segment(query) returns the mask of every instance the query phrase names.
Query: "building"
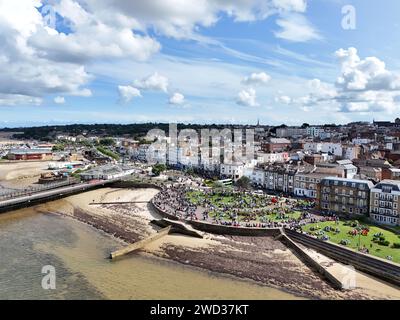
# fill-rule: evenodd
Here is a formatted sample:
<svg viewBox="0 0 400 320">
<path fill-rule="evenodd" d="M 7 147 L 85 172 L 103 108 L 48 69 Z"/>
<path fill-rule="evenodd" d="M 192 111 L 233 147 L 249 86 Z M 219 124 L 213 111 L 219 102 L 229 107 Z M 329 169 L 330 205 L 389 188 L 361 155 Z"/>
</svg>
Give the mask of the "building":
<svg viewBox="0 0 400 320">
<path fill-rule="evenodd" d="M 86 181 L 91 180 L 106 180 L 115 179 L 130 175 L 136 172 L 137 169 L 130 167 L 123 166 L 117 165 L 103 165 L 105 166 L 100 166 L 84 172 L 80 174 L 81 179 Z"/>
<path fill-rule="evenodd" d="M 304 145 L 304 151 L 309 151 L 315 153 L 329 153 L 334 155 L 340 157 L 343 155 L 343 149 L 341 143 L 321 142 L 305 142 Z"/>
<path fill-rule="evenodd" d="M 352 161 L 348 160 L 340 160 L 335 162 L 344 170 L 344 177 L 352 180 L 357 173 L 358 169 L 355 165 L 353 165 Z"/>
<path fill-rule="evenodd" d="M 305 162 L 312 165 L 316 165 L 317 164 L 325 161 L 323 155 L 318 153 L 317 154 L 313 154 L 309 155 L 310 154 L 305 155 L 303 159 L 304 161 Z"/>
<path fill-rule="evenodd" d="M 322 128 L 318 127 L 308 127 L 306 130 L 308 136 L 315 137 L 321 137 L 321 135 L 326 131 Z"/>
<path fill-rule="evenodd" d="M 382 180 L 382 168 L 377 168 L 366 166 L 361 166 L 363 167 L 359 167 L 359 175 L 368 178 L 366 179 L 370 179 L 376 182 L 378 182 Z"/>
<path fill-rule="evenodd" d="M 265 174 L 265 189 L 275 192 L 290 194 L 294 194 L 294 178 L 297 171 L 297 168 L 292 167 L 288 166 L 268 166 L 264 168 Z"/>
<path fill-rule="evenodd" d="M 282 163 L 286 162 L 289 158 L 289 153 L 285 152 L 281 152 L 279 153 L 259 153 L 257 154 L 257 158 L 258 162 L 263 163 L 275 163 L 277 162 Z"/>
<path fill-rule="evenodd" d="M 277 128 L 276 131 L 276 136 L 279 138 L 298 137 L 303 136 L 307 134 L 307 130 L 305 128 L 291 127 L 284 127 L 282 128 Z"/>
<path fill-rule="evenodd" d="M 299 172 L 295 174 L 294 191 L 294 196 L 304 197 L 312 199 L 319 199 L 320 195 L 320 183 L 322 179 L 326 177 L 326 175 L 322 174 L 307 172 Z"/>
<path fill-rule="evenodd" d="M 261 143 L 261 148 L 262 152 L 268 153 L 281 152 L 286 151 L 291 145 L 291 144 L 290 140 L 283 138 L 270 138 L 266 141 Z"/>
<path fill-rule="evenodd" d="M 7 157 L 10 160 L 52 160 L 53 158 L 53 154 L 51 149 L 13 149 L 8 152 Z"/>
<path fill-rule="evenodd" d="M 235 163 L 231 164 L 221 164 L 220 167 L 220 176 L 223 178 L 229 178 L 233 180 L 234 181 L 236 181 L 241 178 L 244 174 L 245 168 L 245 164 L 243 163 Z"/>
<path fill-rule="evenodd" d="M 350 215 L 368 215 L 369 211 L 369 207 L 370 191 L 373 187 L 373 183 L 366 180 L 359 180 L 334 177 L 329 177 L 322 179 L 321 183 L 320 209 L 325 212 Z"/>
<path fill-rule="evenodd" d="M 325 174 L 328 176 L 332 176 L 341 177 L 345 178 L 346 176 L 345 170 L 343 167 L 336 163 L 317 163 L 316 166 L 315 173 L 318 173 Z"/>
<path fill-rule="evenodd" d="M 265 184 L 265 172 L 263 168 L 259 167 L 254 167 L 256 168 L 246 168 L 244 172 L 244 175 L 249 178 L 252 184 L 260 188 L 264 188 Z"/>
<path fill-rule="evenodd" d="M 370 204 L 370 218 L 375 221 L 379 223 L 400 226 L 399 212 L 400 208 L 400 181 L 388 180 L 383 180 L 382 182 L 378 183 L 375 187 L 371 189 Z"/>
</svg>

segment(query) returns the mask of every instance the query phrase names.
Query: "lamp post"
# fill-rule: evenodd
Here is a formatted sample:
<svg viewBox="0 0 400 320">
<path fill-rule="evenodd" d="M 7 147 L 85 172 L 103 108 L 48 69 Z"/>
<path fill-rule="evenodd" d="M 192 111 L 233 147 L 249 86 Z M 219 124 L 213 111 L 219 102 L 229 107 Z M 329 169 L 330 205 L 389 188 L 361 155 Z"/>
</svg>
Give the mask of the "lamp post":
<svg viewBox="0 0 400 320">
<path fill-rule="evenodd" d="M 358 242 L 358 252 L 360 249 L 361 242 L 360 244 L 361 236 L 361 229 L 360 227 L 356 227 L 358 228 L 356 229 L 358 233 L 358 239 L 359 237 Z"/>
</svg>

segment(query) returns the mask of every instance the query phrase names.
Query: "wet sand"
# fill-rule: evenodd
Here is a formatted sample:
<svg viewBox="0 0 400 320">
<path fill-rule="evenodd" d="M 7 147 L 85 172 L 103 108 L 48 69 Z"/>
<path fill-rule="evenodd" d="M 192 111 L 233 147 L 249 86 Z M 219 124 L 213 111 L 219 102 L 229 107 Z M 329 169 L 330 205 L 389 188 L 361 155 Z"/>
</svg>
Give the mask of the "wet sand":
<svg viewBox="0 0 400 320">
<path fill-rule="evenodd" d="M 146 247 L 140 254 L 172 260 L 182 264 L 251 281 L 279 289 L 295 295 L 313 299 L 395 299 L 396 295 L 376 290 L 371 290 L 367 287 L 373 287 L 374 280 L 367 277 L 363 278 L 364 283 L 371 281 L 371 286 L 364 285 L 351 291 L 338 291 L 334 289 L 314 271 L 309 269 L 295 254 L 279 241 L 272 238 L 219 236 L 206 234 L 204 239 L 197 239 L 179 235 L 169 235 Z M 115 189 L 105 188 L 66 198 L 38 206 L 36 210 L 55 213 L 72 217 L 116 237 L 126 243 L 132 243 L 142 239 L 156 232 L 156 228 L 150 224 L 151 219 L 160 218 L 147 203 L 95 205 L 89 205 L 94 202 L 125 201 L 148 201 L 159 191 L 155 189 Z"/>
</svg>

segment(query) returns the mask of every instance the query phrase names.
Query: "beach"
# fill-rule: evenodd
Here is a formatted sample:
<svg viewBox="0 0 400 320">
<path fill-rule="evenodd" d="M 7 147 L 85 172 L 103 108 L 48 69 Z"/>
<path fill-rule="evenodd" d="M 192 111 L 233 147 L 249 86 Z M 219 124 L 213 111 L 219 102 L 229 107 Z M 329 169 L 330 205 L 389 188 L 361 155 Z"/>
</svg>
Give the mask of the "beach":
<svg viewBox="0 0 400 320">
<path fill-rule="evenodd" d="M 43 161 L 27 162 L 0 162 L 0 192 L 4 192 L 8 189 L 23 189 L 33 185 L 38 182 L 40 175 L 48 170 L 49 161 Z"/>
<path fill-rule="evenodd" d="M 373 290 L 375 280 L 362 274 L 362 285 L 353 290 L 347 291 L 339 291 L 334 289 L 314 271 L 309 269 L 294 253 L 279 241 L 268 237 L 219 236 L 205 233 L 203 239 L 193 238 L 176 234 L 165 236 L 145 248 L 138 254 L 172 260 L 184 265 L 234 277 L 281 289 L 295 295 L 311 299 L 388 299 L 397 298 L 399 290 L 379 281 L 380 290 Z M 104 188 L 40 205 L 34 209 L 40 212 L 55 213 L 76 219 L 121 240 L 121 246 L 141 240 L 157 231 L 158 227 L 152 226 L 149 221 L 160 218 L 147 202 L 159 191 L 155 189 L 120 189 Z M 108 202 L 136 202 L 141 203 L 109 204 L 100 204 Z"/>
</svg>

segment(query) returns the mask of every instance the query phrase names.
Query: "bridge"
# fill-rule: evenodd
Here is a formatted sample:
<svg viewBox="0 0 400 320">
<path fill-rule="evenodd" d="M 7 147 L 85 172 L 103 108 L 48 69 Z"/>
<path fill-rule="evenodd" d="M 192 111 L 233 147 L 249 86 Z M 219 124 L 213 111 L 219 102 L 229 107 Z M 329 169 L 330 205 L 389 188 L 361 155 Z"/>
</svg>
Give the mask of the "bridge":
<svg viewBox="0 0 400 320">
<path fill-rule="evenodd" d="M 44 189 L 40 191 L 38 190 L 33 191 L 29 190 L 21 191 L 17 193 L 11 198 L 9 196 L 4 200 L 0 200 L 0 213 L 25 207 L 33 206 L 33 205 L 69 196 L 75 194 L 91 190 L 113 184 L 122 180 L 120 179 L 113 179 L 111 180 L 107 180 L 95 181 L 84 183 L 74 183 L 52 188 Z"/>
</svg>

